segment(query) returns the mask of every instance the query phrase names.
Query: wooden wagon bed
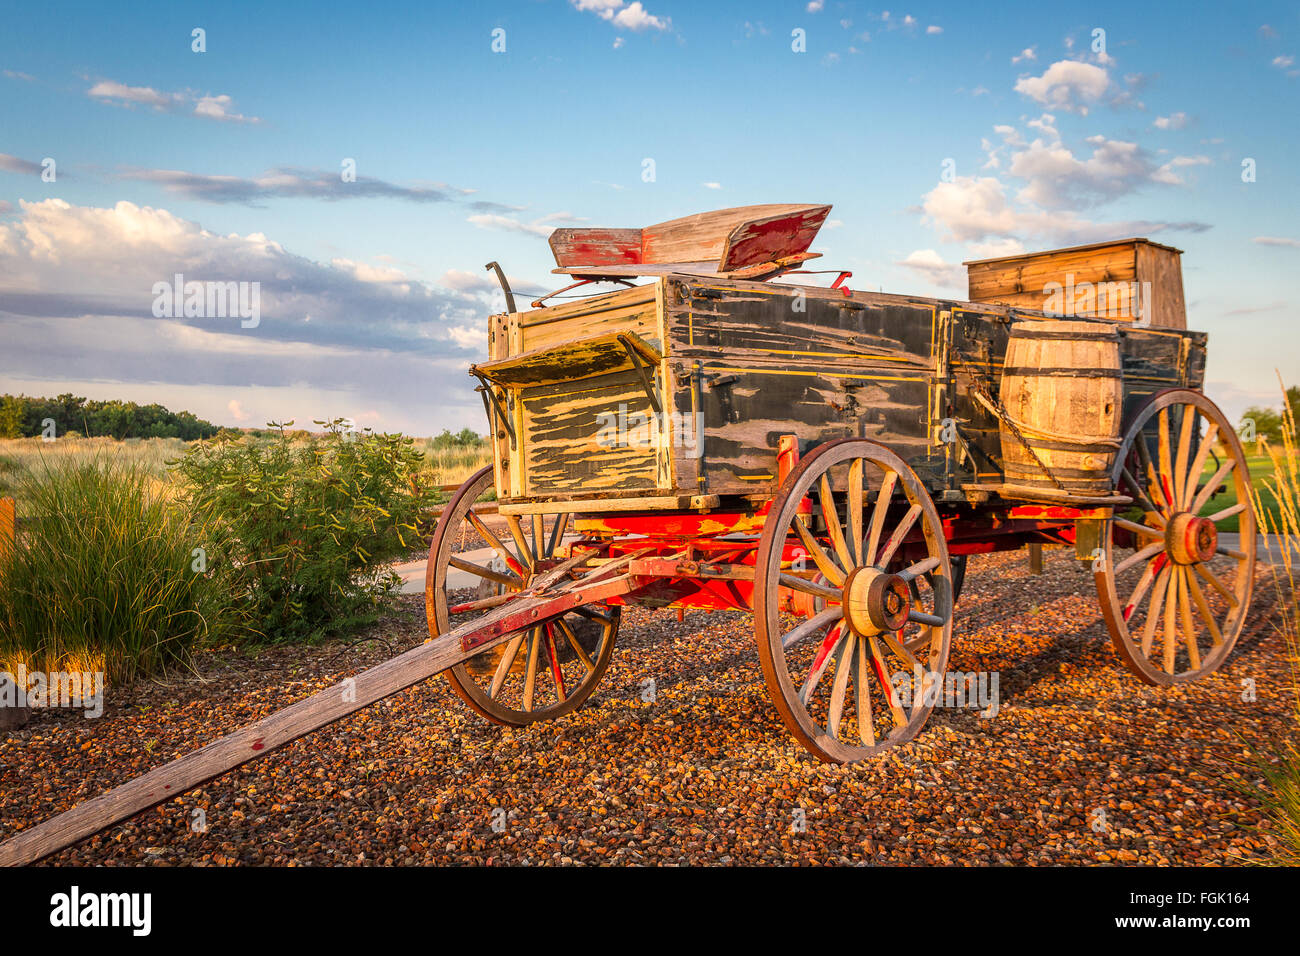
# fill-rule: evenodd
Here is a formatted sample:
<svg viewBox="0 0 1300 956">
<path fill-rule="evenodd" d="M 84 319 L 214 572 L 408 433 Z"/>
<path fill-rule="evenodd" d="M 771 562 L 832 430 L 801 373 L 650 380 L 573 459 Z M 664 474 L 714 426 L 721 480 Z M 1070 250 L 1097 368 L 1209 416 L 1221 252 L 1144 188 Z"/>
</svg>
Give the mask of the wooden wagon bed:
<svg viewBox="0 0 1300 956">
<path fill-rule="evenodd" d="M 726 498 L 768 499 L 776 490 L 776 437 L 792 433 L 807 446 L 842 437 L 868 437 L 893 447 L 910 463 L 939 501 L 964 501 L 1000 478 L 999 420 L 974 394 L 997 394 L 1011 326 L 1014 321 L 1051 318 L 1042 312 L 1001 305 L 670 273 L 642 285 L 552 307 L 492 316 L 489 334 L 490 360 L 472 368 L 489 387 L 502 511 L 526 512 L 537 502 L 599 505 L 600 511 L 715 507 Z M 1202 385 L 1205 359 L 1205 333 L 1130 325 L 1120 328 L 1125 413 L 1162 388 Z M 967 455 L 937 437 L 943 420 L 958 422 Z"/>
</svg>

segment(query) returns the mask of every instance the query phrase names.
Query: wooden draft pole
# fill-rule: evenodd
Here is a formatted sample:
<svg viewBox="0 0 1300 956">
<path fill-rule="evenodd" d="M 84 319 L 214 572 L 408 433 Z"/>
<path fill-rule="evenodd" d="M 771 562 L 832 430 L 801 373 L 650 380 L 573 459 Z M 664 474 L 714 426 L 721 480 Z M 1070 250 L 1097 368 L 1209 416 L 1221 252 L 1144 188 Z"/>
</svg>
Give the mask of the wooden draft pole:
<svg viewBox="0 0 1300 956">
<path fill-rule="evenodd" d="M 244 763 L 263 757 L 281 746 L 445 670 L 501 642 L 525 626 L 586 604 L 630 591 L 635 586 L 630 574 L 612 575 L 622 567 L 606 566 L 567 590 L 545 592 L 545 588 L 575 566 L 571 560 L 539 582 L 539 586 L 506 605 L 221 738 L 196 751 L 154 769 L 80 805 L 22 831 L 0 845 L 0 867 L 31 864 L 153 806 L 173 798 Z"/>
</svg>

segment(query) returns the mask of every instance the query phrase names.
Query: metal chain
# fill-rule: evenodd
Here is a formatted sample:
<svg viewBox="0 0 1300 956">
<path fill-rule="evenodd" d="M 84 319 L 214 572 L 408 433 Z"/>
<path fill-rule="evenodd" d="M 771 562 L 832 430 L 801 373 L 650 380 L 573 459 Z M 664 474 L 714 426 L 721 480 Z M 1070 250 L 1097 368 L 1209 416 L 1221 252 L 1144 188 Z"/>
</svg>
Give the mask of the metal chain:
<svg viewBox="0 0 1300 956">
<path fill-rule="evenodd" d="M 982 402 L 988 408 L 1006 425 L 1013 436 L 1028 452 L 1038 466 L 1062 492 L 1068 492 L 1064 485 L 1042 460 L 1020 431 L 1012 417 L 999 400 L 990 395 L 983 385 L 975 384 L 973 389 Z"/>
</svg>

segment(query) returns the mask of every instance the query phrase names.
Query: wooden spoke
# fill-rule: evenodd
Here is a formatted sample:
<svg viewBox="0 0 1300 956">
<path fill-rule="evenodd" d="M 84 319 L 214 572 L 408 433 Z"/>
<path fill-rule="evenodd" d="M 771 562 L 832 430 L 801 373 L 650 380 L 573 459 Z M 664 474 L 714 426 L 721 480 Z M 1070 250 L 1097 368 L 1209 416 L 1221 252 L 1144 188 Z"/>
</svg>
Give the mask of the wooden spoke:
<svg viewBox="0 0 1300 956">
<path fill-rule="evenodd" d="M 1190 510 L 1191 503 L 1195 495 L 1199 477 L 1204 468 L 1205 463 L 1214 442 L 1218 434 L 1218 424 L 1211 422 L 1206 433 L 1202 438 L 1196 455 L 1187 472 L 1184 495 L 1180 502 L 1180 507 L 1185 510 Z"/>
<path fill-rule="evenodd" d="M 852 570 L 856 565 L 846 543 L 833 496 L 828 474 L 824 472 L 820 478 L 820 488 L 819 499 L 822 515 L 836 553 L 845 571 Z"/>
<path fill-rule="evenodd" d="M 1155 560 L 1149 562 L 1137 584 L 1131 593 L 1123 609 L 1124 620 L 1128 621 L 1132 616 L 1138 604 L 1143 598 L 1153 582 L 1157 574 L 1165 565 L 1167 558 L 1158 555 Z"/>
<path fill-rule="evenodd" d="M 1165 500 L 1172 505 L 1176 500 L 1173 496 L 1169 481 L 1173 473 L 1171 454 L 1169 408 L 1162 408 L 1159 413 L 1158 420 L 1158 446 L 1157 450 L 1159 466 L 1160 489 Z"/>
<path fill-rule="evenodd" d="M 589 673 L 595 672 L 596 666 L 590 656 L 578 640 L 576 635 L 568 623 L 561 617 L 557 622 L 559 626 L 564 633 L 568 642 Z"/>
<path fill-rule="evenodd" d="M 491 609 L 507 603 L 517 598 L 515 593 L 508 593 L 450 606 L 447 612 L 451 614 L 459 614 Z"/>
<path fill-rule="evenodd" d="M 802 515 L 796 515 L 792 525 L 799 535 L 805 547 L 821 572 L 825 576 L 837 585 L 842 586 L 846 579 L 845 575 L 821 546 L 806 526 Z"/>
<path fill-rule="evenodd" d="M 843 706 L 847 694 L 848 680 L 852 668 L 853 654 L 856 641 L 855 636 L 850 632 L 846 632 L 845 638 L 835 650 L 835 674 L 832 687 L 827 729 L 831 738 L 838 738 Z"/>
<path fill-rule="evenodd" d="M 573 608 L 575 613 L 590 620 L 599 621 L 605 623 L 610 623 L 613 619 L 612 615 L 586 607 Z"/>
<path fill-rule="evenodd" d="M 896 725 L 895 730 L 906 726 L 908 721 L 906 714 L 898 702 L 892 686 L 889 681 L 880 650 L 874 636 L 868 636 L 870 652 L 877 676 L 880 681 Z"/>
<path fill-rule="evenodd" d="M 517 556 L 509 550 L 472 509 L 466 511 L 466 517 L 475 529 L 502 558 L 510 569 L 517 575 L 523 576 L 525 571 Z"/>
<path fill-rule="evenodd" d="M 1152 520 L 1156 521 L 1161 528 L 1165 526 L 1166 520 L 1159 507 L 1148 497 L 1127 467 L 1121 467 L 1122 477 L 1126 480 L 1135 500 L 1143 509 Z"/>
<path fill-rule="evenodd" d="M 1227 548 L 1226 546 L 1217 546 L 1215 550 L 1215 554 L 1227 556 L 1239 561 L 1246 559 L 1247 555 L 1243 552 Z"/>
<path fill-rule="evenodd" d="M 458 569 L 517 590 L 523 586 L 523 580 L 516 575 L 498 572 L 455 555 L 449 558 L 449 565 Z"/>
<path fill-rule="evenodd" d="M 540 643 L 539 628 L 535 627 L 530 630 L 528 640 L 529 650 L 528 648 L 527 668 L 523 692 L 522 707 L 523 711 L 531 711 L 533 707 Z"/>
<path fill-rule="evenodd" d="M 1171 511 L 1170 503 L 1166 500 L 1157 471 L 1144 435 L 1139 431 L 1135 436 L 1134 446 L 1138 451 L 1138 456 L 1141 467 L 1146 473 L 1148 481 L 1148 492 L 1157 508 L 1157 512 L 1166 518 Z"/>
<path fill-rule="evenodd" d="M 1196 496 L 1188 510 L 1194 514 L 1198 514 L 1210 497 L 1222 482 L 1225 477 L 1234 469 L 1237 463 L 1236 458 L 1228 457 L 1207 483 Z"/>
<path fill-rule="evenodd" d="M 842 640 L 846 630 L 841 622 L 832 627 L 824 640 L 805 683 L 800 692 L 800 699 L 806 708 L 836 649 Z"/>
<path fill-rule="evenodd" d="M 1243 501 L 1236 504 L 1211 515 L 1207 516 L 1209 521 L 1216 523 L 1227 518 L 1245 511 L 1247 506 Z M 1226 551 L 1223 553 L 1231 553 Z M 1239 556 L 1244 557 L 1244 555 Z"/>
<path fill-rule="evenodd" d="M 1174 499 L 1176 503 L 1180 503 L 1184 500 L 1186 483 L 1188 479 L 1187 469 L 1191 448 L 1191 439 L 1194 425 L 1198 416 L 1195 409 L 1190 407 L 1184 407 L 1183 411 L 1177 452 L 1174 467 Z"/>
<path fill-rule="evenodd" d="M 886 631 L 880 635 L 893 653 L 905 661 L 910 670 L 923 669 L 921 663 L 908 647 L 898 640 L 897 634 Z"/>
<path fill-rule="evenodd" d="M 532 569 L 536 564 L 536 558 L 533 554 L 526 540 L 519 518 L 513 514 L 505 516 L 512 537 L 524 562 Z"/>
<path fill-rule="evenodd" d="M 938 558 L 932 556 L 914 564 L 900 572 L 899 576 L 909 583 L 918 577 L 937 568 L 941 563 Z"/>
<path fill-rule="evenodd" d="M 897 550 L 923 510 L 921 505 L 913 504 L 901 520 L 878 558 L 877 567 L 886 568 Z"/>
<path fill-rule="evenodd" d="M 556 650 L 554 636 L 554 629 L 551 623 L 547 622 L 544 626 L 549 663 L 558 701 L 562 702 L 567 698 L 564 678 L 560 666 Z"/>
<path fill-rule="evenodd" d="M 843 610 L 841 606 L 835 605 L 826 609 L 803 622 L 785 634 L 782 640 L 784 649 L 789 650 L 807 638 L 817 633 L 823 628 L 842 619 Z"/>
<path fill-rule="evenodd" d="M 558 514 L 552 529 L 549 541 L 545 552 L 547 556 L 554 556 L 560 544 L 562 543 L 564 534 L 570 517 L 568 512 Z"/>
<path fill-rule="evenodd" d="M 1173 674 L 1176 650 L 1176 637 L 1177 625 L 1176 621 L 1179 572 L 1179 568 L 1171 566 L 1171 573 L 1168 581 L 1164 609 L 1164 668 L 1167 673 Z"/>
<path fill-rule="evenodd" d="M 1116 565 L 1113 574 L 1119 575 L 1129 568 L 1137 565 L 1164 551 L 1165 543 L 1161 540 L 1153 543 L 1137 551 Z"/>
<path fill-rule="evenodd" d="M 876 743 L 868 674 L 870 669 L 867 659 L 867 649 L 865 640 L 859 639 L 855 642 L 856 646 L 854 680 L 859 737 L 863 744 L 869 747 L 874 747 Z"/>
<path fill-rule="evenodd" d="M 842 596 L 842 590 L 817 583 L 795 575 L 782 573 L 780 577 L 781 586 L 789 588 L 838 602 Z"/>
<path fill-rule="evenodd" d="M 544 550 L 545 535 L 544 532 L 544 517 L 540 514 L 534 514 L 532 517 L 532 531 L 533 551 L 535 556 L 539 559 L 550 553 Z"/>
<path fill-rule="evenodd" d="M 1189 590 L 1198 611 L 1210 633 L 1214 645 L 1220 645 L 1223 641 L 1223 636 L 1201 588 L 1194 574 L 1187 574 L 1187 581 Z"/>
<path fill-rule="evenodd" d="M 1172 566 L 1167 564 L 1156 578 L 1155 589 L 1144 629 L 1142 635 L 1141 646 L 1143 657 L 1149 657 L 1152 651 L 1156 627 L 1160 619 L 1161 609 L 1166 597 L 1169 579 L 1172 575 Z"/>
<path fill-rule="evenodd" d="M 1233 608 L 1238 607 L 1238 601 L 1235 595 L 1222 582 L 1217 575 L 1201 564 L 1193 565 L 1195 572 L 1214 587 Z"/>
<path fill-rule="evenodd" d="M 898 480 L 898 474 L 893 471 L 886 471 L 874 504 L 867 548 L 863 563 L 869 566 L 879 566 L 880 562 L 876 560 L 877 551 L 885 520 L 892 500 L 893 492 Z"/>
<path fill-rule="evenodd" d="M 526 637 L 526 633 L 520 633 L 507 644 L 493 678 L 489 694 L 493 698 L 497 698 L 506 678 L 513 666 L 518 655 L 519 650 Z"/>
<path fill-rule="evenodd" d="M 1115 518 L 1114 522 L 1117 527 L 1123 528 L 1135 534 L 1148 537 L 1164 539 L 1164 530 L 1120 518 Z"/>
<path fill-rule="evenodd" d="M 863 562 L 865 504 L 864 497 L 864 460 L 856 457 L 850 465 L 848 476 L 848 518 L 851 549 L 855 566 L 861 566 Z"/>
<path fill-rule="evenodd" d="M 1188 582 L 1191 572 L 1185 567 L 1180 567 L 1178 571 L 1179 591 L 1179 604 L 1185 643 L 1187 648 L 1190 665 L 1193 670 L 1199 669 L 1201 665 L 1201 660 L 1196 640 L 1196 633 L 1192 613 Z"/>
</svg>

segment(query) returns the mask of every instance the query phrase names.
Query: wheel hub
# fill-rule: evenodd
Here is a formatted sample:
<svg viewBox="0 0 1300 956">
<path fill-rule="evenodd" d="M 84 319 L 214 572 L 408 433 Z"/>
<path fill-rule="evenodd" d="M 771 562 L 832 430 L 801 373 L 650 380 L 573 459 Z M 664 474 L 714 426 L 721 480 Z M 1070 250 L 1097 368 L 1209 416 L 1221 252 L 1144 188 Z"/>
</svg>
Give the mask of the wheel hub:
<svg viewBox="0 0 1300 956">
<path fill-rule="evenodd" d="M 845 619 L 853 632 L 859 635 L 871 635 L 886 631 L 898 631 L 906 624 L 911 608 L 911 595 L 906 581 L 899 575 L 882 571 L 874 567 L 860 567 L 851 572 L 845 582 L 843 590 L 843 603 Z"/>
<path fill-rule="evenodd" d="M 1175 515 L 1167 524 L 1166 537 L 1166 550 L 1175 562 L 1186 565 L 1208 561 L 1215 556 L 1217 545 L 1217 528 L 1208 518 L 1195 516 L 1189 512 L 1182 512 Z"/>
</svg>

